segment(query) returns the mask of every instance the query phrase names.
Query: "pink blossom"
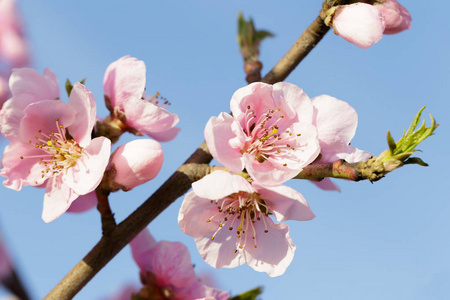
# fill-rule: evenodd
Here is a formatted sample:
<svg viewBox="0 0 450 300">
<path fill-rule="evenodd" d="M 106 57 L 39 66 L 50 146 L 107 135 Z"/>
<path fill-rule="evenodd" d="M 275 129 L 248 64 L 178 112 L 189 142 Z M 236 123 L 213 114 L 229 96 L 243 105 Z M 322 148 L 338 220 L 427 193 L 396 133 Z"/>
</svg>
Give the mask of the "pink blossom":
<svg viewBox="0 0 450 300">
<path fill-rule="evenodd" d="M 374 6 L 363 3 L 357 3 L 353 4 L 339 6 L 336 10 L 332 22 L 332 26 L 334 30 L 335 34 L 339 35 L 349 42 L 366 49 L 381 40 L 385 27 L 385 22 L 383 17 L 379 11 Z"/>
<path fill-rule="evenodd" d="M 164 241 L 156 242 L 147 229 L 144 229 L 130 244 L 133 257 L 140 269 L 141 277 L 143 281 L 144 287 L 139 294 L 144 296 L 150 294 L 155 298 L 181 300 L 209 299 L 214 300 L 225 300 L 229 298 L 228 293 L 207 286 L 203 284 L 196 278 L 192 263 L 190 259 L 188 249 L 181 243 Z"/>
<path fill-rule="evenodd" d="M 313 113 L 313 108 L 309 97 L 298 87 L 288 83 L 283 82 L 273 85 L 258 83 L 253 83 L 236 91 L 232 97 L 231 102 L 232 116 L 226 113 L 222 113 L 217 117 L 211 117 L 206 126 L 204 133 L 208 147 L 213 157 L 234 173 L 238 173 L 245 168 L 249 174 L 256 182 L 266 185 L 278 185 L 292 178 L 315 159 L 320 151 L 316 130 L 312 123 Z"/>
<path fill-rule="evenodd" d="M 96 110 L 95 101 L 90 91 L 83 85 L 79 83 L 75 83 L 69 99 L 69 103 L 53 100 L 57 95 L 53 72 L 47 70 L 43 77 L 27 68 L 13 72 L 10 82 L 10 87 L 13 97 L 6 102 L 0 113 L 0 130 L 9 139 L 10 143 L 4 150 L 0 175 L 7 178 L 3 183 L 6 187 L 19 191 L 24 186 L 29 185 L 39 187 L 46 186 L 42 217 L 45 222 L 50 222 L 57 218 L 69 208 L 71 204 L 78 196 L 87 194 L 95 190 L 101 180 L 109 159 L 111 144 L 109 140 L 103 137 L 96 138 L 91 140 L 91 133 L 95 122 Z"/>
<path fill-rule="evenodd" d="M 386 26 L 383 34 L 395 34 L 408 29 L 411 27 L 411 23 L 412 19 L 410 14 L 407 9 L 403 6 L 396 0 L 387 0 L 379 4 L 374 5 L 381 13 L 385 20 Z"/>
<path fill-rule="evenodd" d="M 332 162 L 339 159 L 344 159 L 348 162 L 352 163 L 369 159 L 372 155 L 366 151 L 360 150 L 350 145 L 350 143 L 355 134 L 358 122 L 358 117 L 356 111 L 347 103 L 327 95 L 322 95 L 312 99 L 312 103 L 314 107 L 314 123 L 317 128 L 321 151 L 320 159 L 315 162 L 322 163 Z M 328 177 L 317 184 L 321 188 L 327 190 L 340 190 Z"/>
<path fill-rule="evenodd" d="M 179 225 L 183 232 L 195 238 L 198 250 L 206 262 L 216 268 L 232 268 L 246 263 L 256 271 L 265 272 L 270 276 L 278 276 L 284 273 L 286 269 L 292 261 L 296 247 L 289 236 L 289 227 L 282 223 L 275 223 L 268 215 L 273 215 L 277 221 L 293 220 L 306 221 L 315 217 L 306 201 L 300 193 L 286 186 L 264 187 L 256 183 L 251 184 L 241 176 L 222 171 L 216 171 L 191 185 L 194 191 L 189 192 L 185 197 L 178 216 Z"/>
<path fill-rule="evenodd" d="M 22 67 L 29 64 L 29 59 L 28 46 L 23 33 L 23 27 L 17 7 L 16 0 L 2 0 L 0 3 L 0 55 L 12 67 Z"/>
<path fill-rule="evenodd" d="M 128 130 L 132 132 L 143 133 L 159 141 L 167 141 L 171 140 L 176 136 L 180 129 L 175 127 L 179 120 L 177 115 L 170 112 L 164 108 L 165 104 L 158 101 L 158 98 L 150 97 L 144 94 L 146 79 L 146 68 L 144 62 L 129 56 L 125 56 L 109 65 L 105 73 L 104 80 L 104 90 L 107 107 L 111 111 L 111 115 L 120 120 Z"/>
<path fill-rule="evenodd" d="M 135 140 L 119 147 L 112 155 L 110 164 L 108 168 L 108 176 L 113 190 L 120 189 L 127 191 L 156 177 L 162 166 L 164 157 L 163 152 L 159 143 L 153 140 L 147 139 L 138 139 L 140 140 Z"/>
</svg>

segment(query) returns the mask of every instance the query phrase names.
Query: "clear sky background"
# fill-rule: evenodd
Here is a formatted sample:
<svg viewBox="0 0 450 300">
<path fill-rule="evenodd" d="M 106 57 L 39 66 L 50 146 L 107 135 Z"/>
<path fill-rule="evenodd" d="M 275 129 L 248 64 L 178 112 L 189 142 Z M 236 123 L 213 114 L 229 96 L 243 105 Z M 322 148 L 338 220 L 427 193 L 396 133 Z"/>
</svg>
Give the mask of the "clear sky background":
<svg viewBox="0 0 450 300">
<path fill-rule="evenodd" d="M 187 245 L 197 272 L 212 274 L 220 288 L 236 294 L 260 285 L 265 287 L 262 299 L 367 299 L 450 299 L 450 198 L 448 189 L 449 121 L 449 78 L 450 29 L 445 1 L 404 1 L 413 19 L 411 29 L 397 35 L 386 36 L 369 50 L 360 49 L 329 32 L 313 51 L 286 80 L 301 87 L 311 97 L 325 93 L 348 102 L 359 113 L 359 125 L 352 145 L 377 155 L 386 148 L 386 130 L 398 139 L 419 109 L 426 105 L 425 115 L 432 113 L 440 124 L 436 134 L 419 147 L 423 152 L 418 154 L 430 167 L 405 166 L 377 183 L 337 181 L 343 192 L 324 192 L 305 180 L 288 182 L 305 196 L 317 217 L 310 222 L 288 222 L 297 251 L 294 260 L 283 276 L 273 278 L 244 266 L 233 269 L 215 270 L 202 261 L 192 238 L 182 233 L 177 224 L 177 215 L 182 199 L 176 201 L 148 227 L 158 240 L 180 241 Z M 66 78 L 76 81 L 87 77 L 86 85 L 97 99 L 99 116 L 105 117 L 107 112 L 103 102 L 102 74 L 110 63 L 127 54 L 145 61 L 147 68 L 147 93 L 152 94 L 158 91 L 172 102 L 171 111 L 179 115 L 181 132 L 174 141 L 163 144 L 166 163 L 156 179 L 127 193 L 120 192 L 111 196 L 110 201 L 117 220 L 121 221 L 147 198 L 203 141 L 203 129 L 210 116 L 229 111 L 229 101 L 234 91 L 246 84 L 243 66 L 236 40 L 237 11 L 253 17 L 258 28 L 271 30 L 277 36 L 262 43 L 261 54 L 264 74 L 276 63 L 319 12 L 322 1 L 290 0 L 277 1 L 261 0 L 108 1 L 65 1 L 19 0 L 31 46 L 35 68 L 40 72 L 47 66 L 59 76 L 62 98 L 66 99 L 63 87 Z M 101 235 L 100 217 L 96 209 L 83 214 L 66 214 L 48 225 L 41 220 L 43 190 L 26 187 L 19 193 L 0 186 L 0 227 L 18 269 L 34 299 L 43 298 L 81 258 L 97 243 Z M 138 270 L 126 246 L 74 299 L 103 299 L 113 294 L 127 283 L 139 283 Z M 119 143 L 131 140 L 122 136 Z"/>
</svg>

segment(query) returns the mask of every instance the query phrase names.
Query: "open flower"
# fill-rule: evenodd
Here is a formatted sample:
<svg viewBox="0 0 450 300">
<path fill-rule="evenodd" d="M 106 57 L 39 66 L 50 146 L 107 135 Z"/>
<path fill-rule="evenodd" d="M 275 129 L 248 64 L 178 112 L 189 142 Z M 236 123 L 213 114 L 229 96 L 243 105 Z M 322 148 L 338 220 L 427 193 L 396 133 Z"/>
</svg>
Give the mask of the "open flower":
<svg viewBox="0 0 450 300">
<path fill-rule="evenodd" d="M 84 195 L 94 191 L 100 182 L 109 159 L 111 144 L 108 139 L 101 137 L 91 140 L 91 133 L 95 122 L 96 112 L 95 101 L 90 91 L 83 85 L 79 83 L 74 84 L 68 103 L 55 100 L 41 100 L 41 98 L 54 99 L 55 93 L 53 84 L 41 86 L 37 85 L 43 77 L 37 77 L 26 68 L 22 73 L 26 75 L 33 75 L 30 81 L 24 81 L 24 77 L 19 77 L 15 83 L 13 75 L 10 84 L 14 97 L 6 102 L 0 114 L 1 132 L 11 141 L 4 151 L 0 175 L 7 178 L 3 183 L 6 187 L 19 191 L 23 186 L 28 185 L 40 187 L 46 187 L 42 217 L 45 222 L 50 222 L 57 218 L 68 209 L 73 201 L 80 195 Z"/>
<path fill-rule="evenodd" d="M 121 122 L 120 126 L 129 131 L 140 135 L 145 134 L 159 141 L 167 141 L 171 140 L 176 136 L 180 129 L 175 127 L 179 120 L 177 115 L 171 113 L 164 108 L 165 100 L 161 103 L 157 97 L 150 97 L 144 94 L 146 79 L 146 70 L 144 62 L 132 57 L 124 56 L 108 66 L 103 80 L 106 105 L 111 112 L 111 116 Z"/>
<path fill-rule="evenodd" d="M 362 48 L 368 48 L 379 41 L 382 37 L 385 29 L 385 21 L 379 10 L 372 5 L 364 3 L 356 3 L 354 4 L 338 6 L 334 14 L 331 24 L 334 30 L 335 34 L 339 35 L 347 41 L 352 43 Z"/>
<path fill-rule="evenodd" d="M 312 99 L 312 103 L 314 107 L 314 123 L 317 128 L 321 151 L 321 157 L 314 163 L 323 163 L 332 162 L 339 159 L 343 159 L 351 163 L 369 159 L 372 155 L 365 151 L 356 148 L 350 145 L 350 143 L 355 134 L 358 122 L 358 117 L 356 112 L 348 103 L 327 95 L 322 95 Z M 328 177 L 319 182 L 313 182 L 319 187 L 326 190 L 339 190 L 339 187 L 334 184 Z"/>
<path fill-rule="evenodd" d="M 410 14 L 406 8 L 401 5 L 398 1 L 394 0 L 385 0 L 384 2 L 377 4 L 377 3 L 373 6 L 378 9 L 384 18 L 385 22 L 385 27 L 384 34 L 395 34 L 408 29 L 411 27 L 411 23 L 412 19 Z"/>
<path fill-rule="evenodd" d="M 186 195 L 179 212 L 178 221 L 183 232 L 195 238 L 198 250 L 206 262 L 216 268 L 232 268 L 246 263 L 256 271 L 265 272 L 270 276 L 278 276 L 284 273 L 286 269 L 292 261 L 296 247 L 289 236 L 289 227 L 282 223 L 274 223 L 270 215 L 274 216 L 277 221 L 293 220 L 306 221 L 315 217 L 306 201 L 300 193 L 286 186 L 264 187 L 255 183 L 251 184 L 241 176 L 222 171 L 216 171 L 191 185 L 193 190 Z"/>
<path fill-rule="evenodd" d="M 313 108 L 310 100 L 303 90 L 292 84 L 282 82 L 274 85 L 259 83 L 253 83 L 236 91 L 232 97 L 231 102 L 232 116 L 226 113 L 222 113 L 217 117 L 211 117 L 206 126 L 204 131 L 206 142 L 213 157 L 234 173 L 238 173 L 245 168 L 249 174 L 256 182 L 266 185 L 278 185 L 292 178 L 315 159 L 320 151 L 316 130 L 312 123 L 313 113 Z"/>
<path fill-rule="evenodd" d="M 144 286 L 138 294 L 140 299 L 159 299 L 194 300 L 206 299 L 211 300 L 225 300 L 229 298 L 228 293 L 207 286 L 202 283 L 196 278 L 192 263 L 187 248 L 182 243 L 165 241 L 156 242 L 147 229 L 144 229 L 130 244 L 133 257 L 140 269 L 141 279 Z"/>
</svg>

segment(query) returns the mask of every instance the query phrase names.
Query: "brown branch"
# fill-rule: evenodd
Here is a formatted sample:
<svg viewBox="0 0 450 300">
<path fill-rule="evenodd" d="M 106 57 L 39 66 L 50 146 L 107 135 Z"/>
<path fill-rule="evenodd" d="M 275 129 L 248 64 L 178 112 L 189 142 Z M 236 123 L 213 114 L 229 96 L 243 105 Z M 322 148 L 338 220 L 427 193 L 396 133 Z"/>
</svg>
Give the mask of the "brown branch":
<svg viewBox="0 0 450 300">
<path fill-rule="evenodd" d="M 314 21 L 301 35 L 294 44 L 278 63 L 276 64 L 262 80 L 262 82 L 273 84 L 284 80 L 298 65 L 309 53 L 325 35 L 330 28 L 324 24 L 323 20 L 318 16 Z"/>
<path fill-rule="evenodd" d="M 101 185 L 96 189 L 96 194 L 98 201 L 98 203 L 97 208 L 101 215 L 102 231 L 103 236 L 107 236 L 108 235 L 114 230 L 117 225 L 109 203 L 108 197 L 110 192 L 103 189 Z"/>
<path fill-rule="evenodd" d="M 52 299 L 59 300 L 70 299 L 77 294 L 86 283 L 98 272 L 124 247 L 157 216 L 173 202 L 189 190 L 193 182 L 200 179 L 211 171 L 208 165 L 212 158 L 204 142 L 191 156 L 159 189 L 128 217 L 113 230 L 108 236 L 104 236 L 91 251 L 87 254 L 83 260 L 76 265 L 44 299 Z M 314 47 L 325 34 L 328 29 L 323 23 L 321 19 L 316 19 L 305 31 L 296 43 L 276 66 L 264 77 L 263 81 L 269 83 L 275 83 L 284 79 Z"/>
</svg>

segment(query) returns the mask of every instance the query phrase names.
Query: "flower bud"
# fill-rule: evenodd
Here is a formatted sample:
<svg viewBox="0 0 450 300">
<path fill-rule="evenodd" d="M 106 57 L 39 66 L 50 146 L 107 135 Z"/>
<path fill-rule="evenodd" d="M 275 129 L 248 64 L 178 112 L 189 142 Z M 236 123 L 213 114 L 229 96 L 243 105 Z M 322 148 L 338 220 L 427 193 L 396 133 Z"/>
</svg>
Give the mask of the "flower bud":
<svg viewBox="0 0 450 300">
<path fill-rule="evenodd" d="M 112 156 L 110 164 L 107 170 L 109 185 L 112 191 L 116 191 L 120 189 L 127 191 L 156 177 L 160 170 L 161 169 L 164 157 L 160 144 L 154 140 L 146 139 L 138 139 L 121 146 L 115 150 Z"/>
<path fill-rule="evenodd" d="M 395 34 L 410 28 L 411 24 L 410 23 L 412 19 L 410 14 L 407 9 L 400 4 L 400 3 L 395 0 L 387 0 L 379 4 L 374 5 L 375 8 L 377 8 L 384 18 L 386 25 L 384 32 L 384 34 Z"/>
<path fill-rule="evenodd" d="M 385 21 L 378 9 L 371 5 L 363 3 L 355 3 L 355 4 L 339 6 L 336 10 L 333 19 L 332 24 L 335 34 L 339 35 L 349 42 L 366 49 L 375 43 L 376 43 L 382 38 L 385 27 Z"/>
</svg>

